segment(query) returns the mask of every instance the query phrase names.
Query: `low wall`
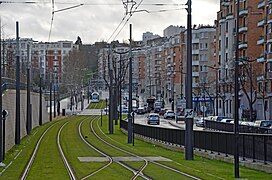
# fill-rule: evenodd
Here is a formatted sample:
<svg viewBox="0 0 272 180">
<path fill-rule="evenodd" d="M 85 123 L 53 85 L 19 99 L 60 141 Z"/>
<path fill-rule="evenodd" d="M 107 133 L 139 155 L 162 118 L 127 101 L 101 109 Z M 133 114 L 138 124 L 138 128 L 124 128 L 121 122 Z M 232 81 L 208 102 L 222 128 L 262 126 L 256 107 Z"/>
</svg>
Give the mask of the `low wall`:
<svg viewBox="0 0 272 180">
<path fill-rule="evenodd" d="M 3 98 L 3 102 L 2 104 L 4 109 L 8 111 L 8 116 L 6 120 L 5 131 L 6 132 L 5 139 L 5 150 L 7 151 L 12 148 L 15 144 L 15 130 L 16 108 L 16 91 L 14 90 L 7 90 L 9 91 L 5 91 L 5 93 L 2 98 Z M 26 134 L 27 136 L 26 127 L 26 111 L 27 105 L 26 107 L 27 97 L 27 91 L 21 89 L 20 94 L 20 126 L 20 134 L 21 140 Z M 31 101 L 30 102 L 32 105 L 32 129 L 38 126 L 39 126 L 39 93 L 34 93 L 32 92 L 30 96 Z M 45 101 L 44 96 L 42 97 L 43 107 L 43 115 L 42 119 L 43 123 L 47 122 L 48 120 L 48 114 Z"/>
</svg>

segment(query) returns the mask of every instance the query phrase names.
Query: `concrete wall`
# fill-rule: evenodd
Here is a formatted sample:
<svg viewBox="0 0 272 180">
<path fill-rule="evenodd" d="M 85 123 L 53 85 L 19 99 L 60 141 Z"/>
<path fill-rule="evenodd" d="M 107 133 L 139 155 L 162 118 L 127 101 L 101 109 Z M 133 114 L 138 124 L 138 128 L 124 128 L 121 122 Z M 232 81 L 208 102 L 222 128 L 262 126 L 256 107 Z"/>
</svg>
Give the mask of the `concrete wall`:
<svg viewBox="0 0 272 180">
<path fill-rule="evenodd" d="M 14 90 L 7 90 L 3 96 L 3 109 L 7 110 L 8 112 L 8 116 L 6 120 L 6 124 L 5 128 L 6 132 L 5 139 L 5 147 L 6 151 L 7 151 L 12 148 L 15 144 L 15 129 L 16 107 L 16 91 Z M 20 133 L 21 139 L 25 136 L 27 135 L 26 130 L 26 104 L 27 100 L 26 91 L 22 90 L 21 92 L 20 105 Z M 37 93 L 31 93 L 32 114 L 32 129 L 38 126 L 39 126 L 39 94 Z M 43 123 L 44 123 L 48 121 L 48 114 L 44 97 L 43 95 L 43 119 L 42 117 Z"/>
</svg>

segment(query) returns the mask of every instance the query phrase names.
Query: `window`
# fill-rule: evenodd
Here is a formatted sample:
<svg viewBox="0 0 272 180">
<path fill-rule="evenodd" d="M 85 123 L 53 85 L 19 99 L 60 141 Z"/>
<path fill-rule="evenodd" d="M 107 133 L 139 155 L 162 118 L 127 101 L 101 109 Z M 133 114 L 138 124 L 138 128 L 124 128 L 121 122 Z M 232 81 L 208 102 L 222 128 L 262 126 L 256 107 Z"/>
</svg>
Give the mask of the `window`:
<svg viewBox="0 0 272 180">
<path fill-rule="evenodd" d="M 226 22 L 226 32 L 228 32 L 228 22 Z"/>
<path fill-rule="evenodd" d="M 228 48 L 228 37 L 226 37 L 225 47 Z"/>
</svg>

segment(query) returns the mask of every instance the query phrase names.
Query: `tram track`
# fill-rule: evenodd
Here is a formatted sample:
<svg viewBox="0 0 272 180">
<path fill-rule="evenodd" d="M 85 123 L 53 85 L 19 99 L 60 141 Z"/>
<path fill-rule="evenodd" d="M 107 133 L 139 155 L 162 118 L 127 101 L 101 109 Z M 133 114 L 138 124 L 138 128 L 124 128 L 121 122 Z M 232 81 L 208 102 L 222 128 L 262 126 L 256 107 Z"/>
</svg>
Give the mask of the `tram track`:
<svg viewBox="0 0 272 180">
<path fill-rule="evenodd" d="M 174 168 L 168 166 L 158 162 L 153 161 L 149 161 L 143 157 L 140 156 L 136 154 L 123 149 L 116 146 L 103 139 L 104 138 L 100 137 L 103 142 L 111 146 L 112 147 L 117 149 L 125 153 L 127 153 L 135 157 L 141 158 L 147 162 L 145 167 L 142 167 L 141 171 L 139 171 L 139 173 L 143 171 L 148 164 L 148 162 L 152 163 L 161 167 L 165 169 L 170 170 L 177 173 L 192 179 L 198 180 L 202 180 L 199 178 L 186 173 Z M 118 144 L 122 145 L 124 145 L 116 141 L 104 133 L 100 127 L 99 128 L 98 121 L 97 122 L 97 126 L 100 132 L 106 137 L 112 141 L 113 141 Z M 91 130 L 94 131 L 93 126 L 92 127 L 93 120 L 90 125 Z M 136 176 L 135 179 L 137 178 Z"/>
<path fill-rule="evenodd" d="M 36 156 L 38 150 L 41 142 L 43 138 L 46 134 L 53 126 L 57 124 L 58 123 L 55 123 L 51 125 L 47 128 L 39 139 L 31 156 L 31 158 L 30 158 L 28 163 L 27 164 L 26 168 L 24 170 L 22 175 L 20 179 L 23 180 L 25 180 L 26 179 L 31 168 Z"/>
</svg>

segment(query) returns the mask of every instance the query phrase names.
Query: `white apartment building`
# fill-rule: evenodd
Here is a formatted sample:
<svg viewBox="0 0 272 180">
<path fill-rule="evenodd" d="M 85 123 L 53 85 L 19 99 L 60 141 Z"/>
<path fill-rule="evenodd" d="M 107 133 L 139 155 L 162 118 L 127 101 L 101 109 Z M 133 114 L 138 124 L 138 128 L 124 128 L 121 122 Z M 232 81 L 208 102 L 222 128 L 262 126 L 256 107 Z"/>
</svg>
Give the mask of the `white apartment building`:
<svg viewBox="0 0 272 180">
<path fill-rule="evenodd" d="M 181 26 L 175 26 L 171 25 L 169 26 L 165 29 L 163 31 L 163 37 L 170 38 L 170 37 L 174 37 L 175 35 L 179 35 L 181 32 L 185 30 L 185 27 Z"/>
<path fill-rule="evenodd" d="M 200 26 L 192 30 L 192 77 L 193 99 L 193 103 L 195 111 L 198 115 L 202 113 L 200 108 L 204 102 L 207 108 L 206 114 L 214 114 L 214 98 L 216 95 L 216 70 L 208 67 L 214 67 L 216 63 L 215 60 L 215 43 L 216 31 L 215 27 L 211 26 L 206 26 L 200 25 Z M 187 32 L 185 32 L 181 43 L 181 49 L 186 49 L 187 43 Z M 186 71 L 186 52 L 181 54 L 182 58 L 183 70 Z M 185 82 L 185 78 L 181 81 Z"/>
</svg>

